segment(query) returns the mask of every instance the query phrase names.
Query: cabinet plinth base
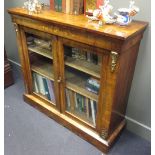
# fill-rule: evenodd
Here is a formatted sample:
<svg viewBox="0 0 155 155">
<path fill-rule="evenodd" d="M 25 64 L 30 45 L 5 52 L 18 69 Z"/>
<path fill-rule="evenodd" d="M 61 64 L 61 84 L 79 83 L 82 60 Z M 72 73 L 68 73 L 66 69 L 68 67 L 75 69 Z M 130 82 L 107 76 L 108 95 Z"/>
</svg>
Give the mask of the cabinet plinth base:
<svg viewBox="0 0 155 155">
<path fill-rule="evenodd" d="M 111 135 L 107 140 L 102 139 L 97 132 L 94 131 L 78 123 L 72 119 L 61 113 L 53 108 L 42 101 L 40 100 L 36 97 L 32 95 L 24 94 L 23 97 L 25 102 L 26 102 L 37 109 L 45 114 L 49 117 L 53 119 L 73 132 L 77 135 L 81 137 L 82 138 L 95 146 L 100 150 L 105 153 L 107 153 L 110 148 L 120 133 L 123 128 L 124 128 L 125 124 L 125 120 L 122 121 L 118 127 Z"/>
</svg>

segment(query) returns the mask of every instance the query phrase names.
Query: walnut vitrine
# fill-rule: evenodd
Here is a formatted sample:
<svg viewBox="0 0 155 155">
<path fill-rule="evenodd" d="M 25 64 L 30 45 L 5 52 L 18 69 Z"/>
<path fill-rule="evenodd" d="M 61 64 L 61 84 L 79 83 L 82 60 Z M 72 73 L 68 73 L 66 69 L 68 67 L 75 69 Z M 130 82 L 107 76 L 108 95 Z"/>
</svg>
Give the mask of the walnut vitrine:
<svg viewBox="0 0 155 155">
<path fill-rule="evenodd" d="M 102 151 L 106 153 L 125 125 L 125 115 L 128 97 L 133 76 L 140 43 L 147 24 L 146 22 L 138 21 L 133 21 L 130 25 L 123 27 L 116 25 L 105 25 L 102 27 L 98 27 L 98 24 L 94 22 L 89 22 L 84 15 L 73 16 L 48 10 L 44 10 L 39 14 L 29 14 L 24 8 L 13 8 L 8 10 L 11 15 L 12 21 L 15 27 L 24 80 L 25 86 L 24 100 L 28 103 L 69 129 L 78 135 L 94 145 Z"/>
</svg>

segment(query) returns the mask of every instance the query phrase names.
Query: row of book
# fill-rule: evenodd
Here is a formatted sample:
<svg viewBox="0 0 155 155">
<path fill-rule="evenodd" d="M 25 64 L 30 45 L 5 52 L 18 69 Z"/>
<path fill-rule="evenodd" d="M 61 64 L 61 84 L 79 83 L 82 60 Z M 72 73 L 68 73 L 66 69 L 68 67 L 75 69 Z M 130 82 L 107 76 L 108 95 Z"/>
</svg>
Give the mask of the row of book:
<svg viewBox="0 0 155 155">
<path fill-rule="evenodd" d="M 65 46 L 64 51 L 65 49 L 65 57 L 67 60 L 67 57 L 71 57 L 78 60 L 83 60 L 87 61 L 91 63 L 93 63 L 97 65 L 101 65 L 102 58 L 101 55 L 96 54 L 91 52 L 88 52 L 78 48 Z"/>
<path fill-rule="evenodd" d="M 74 14 L 76 15 L 81 14 L 92 15 L 94 10 L 97 9 L 98 9 L 104 4 L 104 0 L 50 0 L 50 8 L 55 11 L 62 12 L 69 14 Z"/>
<path fill-rule="evenodd" d="M 50 8 L 55 11 L 62 12 L 69 14 L 80 15 L 78 14 L 83 14 L 84 12 L 84 0 L 50 0 Z"/>
<path fill-rule="evenodd" d="M 53 104 L 55 104 L 55 100 L 54 87 L 54 82 L 44 77 L 37 73 L 33 72 L 32 76 L 33 75 L 34 91 L 39 94 L 46 98 L 47 99 L 51 101 L 52 101 Z"/>
<path fill-rule="evenodd" d="M 96 117 L 97 109 L 97 105 L 96 101 L 94 101 L 77 93 L 73 92 L 72 90 L 66 89 L 65 90 L 66 96 L 66 100 L 67 110 L 76 114 L 80 117 L 81 116 L 83 116 L 87 119 L 85 120 L 90 120 L 92 121 L 94 126 L 96 126 Z"/>
<path fill-rule="evenodd" d="M 83 51 L 82 49 L 77 48 L 73 47 L 65 46 L 65 57 L 68 56 L 74 58 L 74 59 L 85 60 L 89 62 L 93 63 L 97 65 L 101 65 L 101 55 L 98 55 L 94 53 L 90 52 Z M 51 43 L 50 41 L 46 41 L 42 39 L 35 37 L 29 36 L 31 37 L 27 37 L 27 43 L 30 49 L 31 47 L 33 52 L 33 50 L 40 50 L 44 53 L 45 52 L 46 54 L 47 50 L 51 50 Z"/>
</svg>

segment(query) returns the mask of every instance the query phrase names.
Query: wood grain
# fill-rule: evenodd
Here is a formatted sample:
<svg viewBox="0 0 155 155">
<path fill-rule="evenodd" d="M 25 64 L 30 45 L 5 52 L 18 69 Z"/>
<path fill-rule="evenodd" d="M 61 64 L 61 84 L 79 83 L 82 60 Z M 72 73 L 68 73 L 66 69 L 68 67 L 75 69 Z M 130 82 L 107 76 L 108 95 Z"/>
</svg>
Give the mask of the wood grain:
<svg viewBox="0 0 155 155">
<path fill-rule="evenodd" d="M 144 30 L 144 29 L 147 24 L 146 22 L 136 21 L 134 21 L 129 25 L 125 27 L 124 27 L 117 25 L 105 25 L 102 27 L 98 27 L 97 24 L 98 23 L 94 24 L 94 22 L 90 23 L 89 23 L 87 18 L 83 15 L 77 15 L 79 16 L 65 14 L 63 13 L 57 12 L 50 10 L 43 10 L 41 14 L 35 14 L 29 15 L 27 11 L 28 10 L 26 10 L 22 8 L 11 8 L 13 9 L 8 9 L 8 12 L 12 14 L 19 15 L 25 17 L 31 18 L 32 19 L 39 20 L 45 22 L 60 24 L 68 27 L 80 29 L 84 29 L 85 31 L 92 32 L 103 35 L 104 36 L 109 36 L 112 38 L 118 38 L 124 40 L 133 36 L 140 31 Z"/>
</svg>

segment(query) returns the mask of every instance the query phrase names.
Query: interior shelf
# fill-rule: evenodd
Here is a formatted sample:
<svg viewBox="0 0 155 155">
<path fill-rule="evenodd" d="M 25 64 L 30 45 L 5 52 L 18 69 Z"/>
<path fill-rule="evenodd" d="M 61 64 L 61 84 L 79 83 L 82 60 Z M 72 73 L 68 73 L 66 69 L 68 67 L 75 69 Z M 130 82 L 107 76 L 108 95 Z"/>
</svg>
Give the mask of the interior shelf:
<svg viewBox="0 0 155 155">
<path fill-rule="evenodd" d="M 31 53 L 32 52 L 36 53 L 45 57 L 50 58 L 48 59 L 53 59 L 52 54 L 52 50 L 46 49 L 38 46 L 30 45 L 29 44 L 28 49 Z"/>
<path fill-rule="evenodd" d="M 91 99 L 97 102 L 98 102 L 98 95 L 87 90 L 85 84 L 86 86 L 86 81 L 87 79 L 83 77 L 79 76 L 78 75 L 73 73 L 74 72 L 70 72 L 66 70 L 66 88 L 67 88 L 82 95 Z"/>
<path fill-rule="evenodd" d="M 76 59 L 69 57 L 67 57 L 65 61 L 65 65 L 73 68 L 88 74 L 98 78 L 100 78 L 100 66 L 98 65 L 96 65 L 85 60 Z"/>
<path fill-rule="evenodd" d="M 75 110 L 67 109 L 67 113 L 71 114 L 72 115 L 74 116 L 72 117 L 77 117 L 77 119 L 81 119 L 80 120 L 85 122 L 86 123 L 90 124 L 90 125 L 94 126 L 92 118 L 88 117 L 87 117 L 85 112 L 80 112 L 77 110 Z"/>
<path fill-rule="evenodd" d="M 33 63 L 31 66 L 32 71 L 33 71 L 53 81 L 54 81 L 54 70 L 53 72 L 54 68 L 53 70 L 53 65 L 45 61 L 40 60 L 40 61 Z"/>
<path fill-rule="evenodd" d="M 79 75 L 72 73 L 74 72 L 70 72 L 67 70 L 65 71 L 66 75 L 66 88 L 67 88 L 76 92 L 97 102 L 98 100 L 98 95 L 87 90 L 85 86 L 86 80 L 88 80 L 84 77 L 78 76 Z M 31 67 L 32 71 L 33 71 L 49 79 L 54 81 L 54 74 L 53 69 L 54 71 L 52 64 L 51 64 L 48 62 L 41 60 L 40 60 L 36 62 L 31 65 Z"/>
</svg>

